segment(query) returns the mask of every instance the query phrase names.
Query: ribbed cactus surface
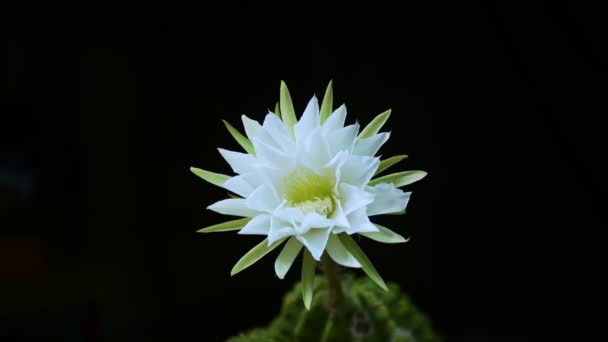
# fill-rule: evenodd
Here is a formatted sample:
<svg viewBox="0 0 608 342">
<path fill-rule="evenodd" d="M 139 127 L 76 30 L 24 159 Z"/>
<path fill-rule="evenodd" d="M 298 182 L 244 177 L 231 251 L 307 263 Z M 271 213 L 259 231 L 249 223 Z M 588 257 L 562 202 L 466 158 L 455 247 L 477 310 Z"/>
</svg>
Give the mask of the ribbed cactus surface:
<svg viewBox="0 0 608 342">
<path fill-rule="evenodd" d="M 329 308 L 323 277 L 316 277 L 313 301 L 309 312 L 303 307 L 301 296 L 301 287 L 299 283 L 285 296 L 279 316 L 274 319 L 268 327 L 254 330 L 229 339 L 228 342 L 284 342 L 303 341 L 326 342 L 359 341 L 430 342 L 441 341 L 433 332 L 429 320 L 414 307 L 406 295 L 393 283 L 388 283 L 389 291 L 382 290 L 368 278 L 356 278 L 347 275 L 342 281 L 345 297 L 344 302 L 335 310 Z"/>
</svg>

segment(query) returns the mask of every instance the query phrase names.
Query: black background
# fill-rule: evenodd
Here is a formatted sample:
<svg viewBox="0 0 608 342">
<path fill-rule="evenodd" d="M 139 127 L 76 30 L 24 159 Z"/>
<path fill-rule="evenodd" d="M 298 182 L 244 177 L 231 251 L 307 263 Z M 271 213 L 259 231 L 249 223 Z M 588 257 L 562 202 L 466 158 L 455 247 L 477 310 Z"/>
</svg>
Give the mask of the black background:
<svg viewBox="0 0 608 342">
<path fill-rule="evenodd" d="M 0 140 L 2 243 L 18 252 L 4 253 L 6 268 L 0 275 L 0 336 L 7 340 L 115 341 L 122 338 L 215 341 L 269 321 L 277 313 L 283 293 L 299 278 L 299 266 L 282 281 L 274 277 L 271 256 L 231 279 L 229 269 L 259 238 L 231 234 L 197 235 L 195 230 L 226 219 L 204 208 L 226 194 L 188 172 L 190 165 L 225 173 L 230 170 L 215 148 L 239 149 L 219 120 L 224 118 L 240 128 L 241 113 L 260 120 L 277 99 L 280 79 L 287 81 L 298 112 L 314 93 L 321 97 L 328 81 L 334 79 L 336 105 L 347 103 L 350 122 L 366 123 L 388 107 L 394 110 L 387 126 L 393 136 L 380 152 L 386 156 L 405 153 L 411 156 L 401 168 L 427 170 L 430 176 L 410 188 L 414 191 L 406 217 L 382 217 L 379 221 L 412 238 L 406 245 L 381 245 L 362 240 L 362 245 L 386 280 L 399 282 L 447 341 L 520 341 L 545 340 L 588 341 L 601 330 L 600 277 L 606 268 L 601 258 L 600 219 L 604 213 L 606 140 L 600 77 L 601 48 L 605 40 L 600 28 L 600 12 L 580 5 L 501 5 L 385 4 L 357 1 L 344 4 L 308 2 L 291 6 L 238 2 L 165 2 L 74 4 L 59 1 L 51 3 L 20 2 L 3 11 L 4 54 Z M 10 255 L 39 255 L 39 265 L 26 272 Z M 34 253 L 20 251 L 17 241 L 34 241 Z"/>
</svg>

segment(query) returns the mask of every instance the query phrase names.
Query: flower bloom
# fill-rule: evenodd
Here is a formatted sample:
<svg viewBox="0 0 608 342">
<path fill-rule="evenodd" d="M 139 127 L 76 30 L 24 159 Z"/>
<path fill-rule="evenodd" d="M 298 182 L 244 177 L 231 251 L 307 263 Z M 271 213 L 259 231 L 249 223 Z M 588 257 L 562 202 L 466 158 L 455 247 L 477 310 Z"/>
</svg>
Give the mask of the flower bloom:
<svg viewBox="0 0 608 342">
<path fill-rule="evenodd" d="M 376 155 L 381 146 L 389 139 L 390 132 L 378 132 L 390 115 L 390 110 L 379 115 L 361 131 L 359 124 L 345 125 L 347 111 L 344 105 L 332 111 L 333 90 L 330 82 L 320 109 L 315 96 L 309 102 L 297 121 L 287 86 L 282 82 L 281 89 L 280 106 L 265 116 L 262 124 L 242 115 L 245 136 L 225 121 L 228 129 L 245 151 L 240 152 L 218 149 L 236 175 L 227 176 L 195 168 L 190 169 L 200 177 L 237 195 L 212 204 L 207 208 L 219 213 L 243 218 L 205 228 L 200 232 L 210 232 L 238 230 L 239 234 L 262 235 L 267 238 L 244 256 L 233 268 L 232 275 L 240 272 L 280 245 L 284 245 L 275 262 L 275 271 L 279 278 L 283 278 L 300 252 L 304 249 L 303 279 L 314 273 L 313 260 L 320 260 L 324 252 L 338 264 L 348 267 L 360 267 L 384 289 L 384 283 L 372 265 L 351 236 L 357 234 L 385 243 L 406 242 L 399 234 L 371 222 L 370 217 L 382 214 L 401 213 L 405 210 L 411 193 L 402 191 L 399 187 L 415 182 L 427 174 L 422 171 L 407 171 L 374 178 L 377 174 L 407 157 L 403 155 L 381 160 Z"/>
</svg>

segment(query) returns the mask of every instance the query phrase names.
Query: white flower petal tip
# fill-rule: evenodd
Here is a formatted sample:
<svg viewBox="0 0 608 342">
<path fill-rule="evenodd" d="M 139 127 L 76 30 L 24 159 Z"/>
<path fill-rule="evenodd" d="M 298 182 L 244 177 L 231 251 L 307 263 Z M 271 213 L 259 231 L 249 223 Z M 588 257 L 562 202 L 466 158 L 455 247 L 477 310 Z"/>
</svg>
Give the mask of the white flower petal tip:
<svg viewBox="0 0 608 342">
<path fill-rule="evenodd" d="M 347 109 L 345 105 L 334 108 L 333 82 L 329 81 L 322 100 L 312 96 L 302 111 L 296 111 L 287 85 L 281 80 L 279 99 L 274 108 L 263 117 L 252 118 L 242 115 L 242 128 L 223 120 L 226 128 L 238 145 L 236 150 L 217 149 L 235 174 L 230 176 L 192 167 L 191 172 L 209 183 L 226 189 L 231 197 L 211 204 L 208 209 L 224 215 L 239 216 L 233 220 L 200 229 L 201 233 L 237 231 L 239 235 L 262 235 L 265 239 L 243 256 L 234 266 L 230 275 L 235 275 L 284 243 L 274 263 L 274 270 L 278 278 L 283 279 L 291 268 L 299 254 L 303 254 L 302 273 L 302 293 L 304 304 L 308 309 L 311 305 L 315 265 L 326 252 L 329 259 L 344 267 L 360 268 L 381 287 L 386 289 L 386 285 L 371 262 L 356 243 L 353 235 L 357 234 L 378 242 L 390 244 L 405 243 L 408 239 L 389 229 L 371 222 L 370 217 L 376 215 L 399 215 L 405 213 L 411 194 L 399 189 L 427 177 L 424 171 L 404 171 L 376 176 L 405 159 L 407 155 L 399 155 L 380 160 L 379 151 L 392 135 L 386 125 L 391 114 L 390 109 L 378 115 L 367 125 L 347 124 Z"/>
</svg>

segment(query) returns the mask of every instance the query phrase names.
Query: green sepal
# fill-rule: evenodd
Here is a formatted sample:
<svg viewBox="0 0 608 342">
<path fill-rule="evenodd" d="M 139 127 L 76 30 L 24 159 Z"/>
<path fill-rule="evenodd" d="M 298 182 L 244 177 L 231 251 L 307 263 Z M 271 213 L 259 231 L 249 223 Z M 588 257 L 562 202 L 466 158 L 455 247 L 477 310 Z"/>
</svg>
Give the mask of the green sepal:
<svg viewBox="0 0 608 342">
<path fill-rule="evenodd" d="M 390 183 L 397 187 L 405 186 L 420 180 L 428 174 L 424 171 L 412 170 L 414 171 L 405 171 L 391 174 L 379 177 L 371 180 L 368 184 L 370 186 L 374 186 L 380 183 Z"/>
<path fill-rule="evenodd" d="M 377 224 L 374 225 L 380 230 L 377 232 L 372 232 L 358 233 L 364 236 L 373 240 L 384 243 L 403 243 L 407 242 L 410 238 L 407 239 L 387 228 Z"/>
<path fill-rule="evenodd" d="M 274 112 L 280 119 L 281 115 L 281 114 L 279 102 L 276 102 Z"/>
<path fill-rule="evenodd" d="M 198 230 L 197 233 L 203 233 L 222 232 L 238 230 L 243 228 L 252 218 L 246 218 L 229 221 L 214 225 Z"/>
<path fill-rule="evenodd" d="M 368 138 L 379 132 L 379 131 L 387 120 L 391 113 L 391 109 L 390 109 L 376 116 L 360 133 L 357 138 L 360 139 Z"/>
<path fill-rule="evenodd" d="M 294 108 L 288 88 L 284 81 L 281 81 L 280 96 L 280 107 L 281 117 L 283 122 L 290 132 L 293 138 L 295 136 L 294 131 L 294 127 L 297 121 Z"/>
<path fill-rule="evenodd" d="M 284 246 L 278 257 L 276 258 L 274 268 L 275 268 L 275 272 L 280 279 L 282 280 L 291 267 L 293 263 L 303 246 L 295 237 L 291 237 Z"/>
<path fill-rule="evenodd" d="M 314 278 L 315 270 L 315 261 L 309 250 L 305 248 L 303 255 L 303 260 L 301 273 L 302 295 L 304 305 L 308 311 L 311 305 L 313 293 Z"/>
<path fill-rule="evenodd" d="M 351 236 L 347 234 L 343 233 L 337 235 L 344 246 L 359 263 L 360 263 L 363 270 L 379 287 L 385 290 L 388 290 L 387 286 L 369 259 L 364 253 Z"/>
<path fill-rule="evenodd" d="M 320 111 L 320 122 L 322 125 L 325 121 L 331 114 L 333 110 L 333 80 L 330 80 L 325 92 Z"/>
<path fill-rule="evenodd" d="M 226 180 L 227 180 L 232 177 L 222 174 L 209 171 L 194 167 L 190 167 L 190 171 L 195 174 L 195 175 L 212 184 L 217 186 L 222 187 Z"/>
<path fill-rule="evenodd" d="M 406 210 L 403 210 L 399 211 L 387 213 L 384 213 L 384 215 L 404 215 L 406 214 Z"/>
<path fill-rule="evenodd" d="M 248 153 L 252 155 L 256 155 L 255 154 L 254 148 L 250 140 L 241 133 L 229 123 L 225 120 L 222 120 L 226 127 L 230 133 L 242 148 Z"/>
<path fill-rule="evenodd" d="M 408 156 L 406 155 L 397 155 L 380 161 L 379 165 L 374 175 L 375 175 L 379 174 L 395 164 L 403 160 L 408 158 Z"/>
<path fill-rule="evenodd" d="M 260 243 L 253 248 L 242 257 L 234 266 L 231 271 L 230 275 L 233 276 L 238 273 L 252 265 L 264 256 L 273 250 L 281 244 L 286 238 L 281 239 L 276 241 L 269 246 L 268 245 L 268 241 L 269 240 L 265 239 Z"/>
</svg>

